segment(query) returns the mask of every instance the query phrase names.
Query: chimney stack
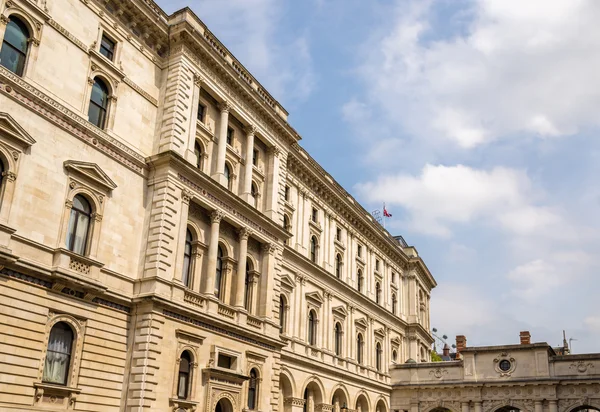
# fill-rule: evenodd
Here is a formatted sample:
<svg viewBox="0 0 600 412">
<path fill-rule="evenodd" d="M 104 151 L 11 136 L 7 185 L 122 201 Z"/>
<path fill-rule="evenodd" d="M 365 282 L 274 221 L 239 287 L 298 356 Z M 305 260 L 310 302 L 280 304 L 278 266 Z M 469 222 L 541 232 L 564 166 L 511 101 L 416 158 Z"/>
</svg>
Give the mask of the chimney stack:
<svg viewBox="0 0 600 412">
<path fill-rule="evenodd" d="M 521 331 L 520 334 L 520 344 L 523 345 L 527 345 L 531 344 L 531 335 L 529 331 Z"/>
<path fill-rule="evenodd" d="M 456 338 L 456 349 L 457 353 L 459 353 L 464 349 L 466 348 L 467 344 L 467 340 L 465 336 L 463 335 L 457 335 Z"/>
</svg>

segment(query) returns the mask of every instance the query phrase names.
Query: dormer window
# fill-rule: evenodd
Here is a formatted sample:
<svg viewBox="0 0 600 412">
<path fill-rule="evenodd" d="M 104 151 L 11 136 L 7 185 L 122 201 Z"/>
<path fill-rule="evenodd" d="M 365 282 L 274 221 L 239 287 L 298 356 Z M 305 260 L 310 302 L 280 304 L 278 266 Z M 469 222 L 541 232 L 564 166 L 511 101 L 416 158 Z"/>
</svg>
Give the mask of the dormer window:
<svg viewBox="0 0 600 412">
<path fill-rule="evenodd" d="M 115 47 L 116 43 L 104 34 L 103 35 L 101 40 L 100 49 L 100 53 L 112 62 L 114 59 Z"/>
</svg>

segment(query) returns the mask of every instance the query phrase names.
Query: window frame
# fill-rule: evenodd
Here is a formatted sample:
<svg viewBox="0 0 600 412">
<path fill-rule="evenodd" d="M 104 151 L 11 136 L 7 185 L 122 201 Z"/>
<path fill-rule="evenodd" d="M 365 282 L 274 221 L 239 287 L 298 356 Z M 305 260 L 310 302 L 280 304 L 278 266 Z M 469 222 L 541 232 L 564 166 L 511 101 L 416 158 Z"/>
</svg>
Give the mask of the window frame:
<svg viewBox="0 0 600 412">
<path fill-rule="evenodd" d="M 247 404 L 248 410 L 253 411 L 258 410 L 259 403 L 260 399 L 260 373 L 256 367 L 252 367 L 249 373 L 247 397 Z M 251 398 L 250 395 L 252 389 L 254 390 L 253 395 L 254 393 L 252 405 L 250 403 Z M 254 387 L 252 387 L 252 381 L 254 381 Z M 254 371 L 254 379 L 252 375 Z"/>
<path fill-rule="evenodd" d="M 108 119 L 112 97 L 110 83 L 100 76 L 95 76 L 92 80 L 92 86 L 88 106 L 88 122 L 102 130 L 107 130 Z M 105 90 L 100 90 L 104 92 L 103 99 L 103 103 L 94 102 L 94 89 L 97 85 L 101 89 L 103 85 Z M 98 123 L 92 121 L 90 112 L 93 107 L 97 109 L 101 115 L 98 119 Z"/>
<path fill-rule="evenodd" d="M 310 239 L 310 246 L 309 251 L 310 255 L 309 257 L 311 261 L 312 262 L 316 264 L 317 264 L 318 260 L 318 240 L 316 235 L 312 235 Z"/>
<path fill-rule="evenodd" d="M 343 356 L 343 327 L 341 323 L 342 322 L 337 321 L 335 324 L 334 329 L 334 349 L 336 356 L 340 357 Z"/>
<path fill-rule="evenodd" d="M 118 42 L 111 36 L 107 34 L 105 30 L 103 30 L 100 37 L 99 47 L 98 50 L 100 54 L 106 58 L 111 62 L 115 63 Z M 108 43 L 112 43 L 112 51 L 104 47 L 104 41 L 105 39 Z M 103 50 L 108 50 L 110 57 L 103 53 Z"/>
<path fill-rule="evenodd" d="M 192 386 L 193 364 L 193 356 L 188 349 L 182 351 L 178 359 L 178 368 L 177 383 L 176 398 L 179 400 L 190 400 L 190 396 L 192 391 Z M 188 371 L 186 372 L 186 376 L 184 392 L 184 396 L 180 395 L 182 390 L 181 385 L 182 366 L 183 356 L 187 353 L 188 361 Z"/>
<path fill-rule="evenodd" d="M 88 197 L 81 193 L 74 195 L 72 201 L 72 206 L 70 209 L 69 219 L 67 227 L 67 236 L 65 240 L 67 250 L 81 256 L 87 256 L 89 253 L 91 232 L 93 228 L 94 204 Z M 85 229 L 85 234 L 83 244 L 83 250 L 76 251 L 75 248 L 76 237 L 78 230 L 79 221 L 81 216 L 85 216 L 87 219 L 87 226 Z M 76 199 L 81 199 L 86 203 L 89 208 L 89 212 L 76 208 L 75 203 Z M 74 222 L 73 226 L 70 225 L 73 220 Z"/>
<path fill-rule="evenodd" d="M 309 309 L 309 313 L 307 323 L 308 323 L 307 332 L 307 345 L 315 347 L 317 344 L 317 340 L 318 326 L 317 328 L 318 320 L 318 316 L 315 309 Z"/>
<path fill-rule="evenodd" d="M 30 45 L 35 38 L 35 31 L 32 30 L 30 22 L 20 14 L 13 13 L 7 16 L 7 21 L 0 47 L 0 57 L 5 45 L 9 48 L 21 58 L 15 71 L 11 70 L 7 65 L 0 63 L 4 68 L 19 77 L 24 77 L 31 52 L 31 47 Z M 21 34 L 25 35 L 26 43 L 25 52 L 19 49 L 18 45 L 14 45 L 6 39 L 6 33 L 11 22 L 11 20 L 16 22 L 14 24 L 19 28 Z"/>
</svg>

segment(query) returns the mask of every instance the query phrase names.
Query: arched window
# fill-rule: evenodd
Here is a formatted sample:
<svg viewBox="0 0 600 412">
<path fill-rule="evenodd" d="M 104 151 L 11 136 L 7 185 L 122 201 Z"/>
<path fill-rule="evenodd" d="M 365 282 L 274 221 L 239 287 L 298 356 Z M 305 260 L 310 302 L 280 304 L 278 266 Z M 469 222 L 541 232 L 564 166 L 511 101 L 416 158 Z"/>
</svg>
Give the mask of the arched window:
<svg viewBox="0 0 600 412">
<path fill-rule="evenodd" d="M 86 254 L 92 209 L 89 202 L 81 195 L 76 195 L 73 200 L 73 205 L 71 209 L 66 242 L 67 247 L 70 251 L 82 255 Z"/>
<path fill-rule="evenodd" d="M 104 81 L 96 77 L 93 83 L 88 112 L 88 117 L 90 122 L 101 129 L 105 129 L 108 107 L 109 89 Z"/>
<path fill-rule="evenodd" d="M 290 220 L 287 214 L 284 214 L 283 221 L 283 226 L 286 231 L 291 231 L 291 227 Z M 287 245 L 289 241 L 290 240 L 286 239 L 285 238 L 284 243 Z"/>
<path fill-rule="evenodd" d="M 397 361 L 397 352 L 398 351 L 394 350 L 392 352 L 392 360 L 395 364 Z"/>
<path fill-rule="evenodd" d="M 246 266 L 245 281 L 244 308 L 248 311 L 250 311 L 251 286 L 250 271 L 250 264 L 247 260 Z"/>
<path fill-rule="evenodd" d="M 257 370 L 253 368 L 250 372 L 250 376 L 248 390 L 248 410 L 256 410 L 258 405 L 257 406 L 258 396 L 259 382 Z"/>
<path fill-rule="evenodd" d="M 221 246 L 218 247 L 217 258 L 216 270 L 215 281 L 215 288 L 214 293 L 217 299 L 221 299 L 222 280 L 223 264 L 223 252 Z"/>
<path fill-rule="evenodd" d="M 62 385 L 67 385 L 69 372 L 71 361 L 72 351 L 74 336 L 73 331 L 67 323 L 63 322 L 58 322 L 52 327 L 49 338 L 43 375 L 44 382 Z"/>
<path fill-rule="evenodd" d="M 23 21 L 13 16 L 11 16 L 7 25 L 1 50 L 0 51 L 0 64 L 12 72 L 19 76 L 22 76 L 24 71 L 25 65 L 27 58 L 28 46 L 30 35 L 28 28 Z"/>
<path fill-rule="evenodd" d="M 361 294 L 363 291 L 363 280 L 364 282 L 362 271 L 359 269 L 357 272 L 357 289 Z"/>
<path fill-rule="evenodd" d="M 315 236 L 312 236 L 310 242 L 310 258 L 312 262 L 316 263 L 317 261 L 317 250 L 318 246 L 317 244 L 317 240 Z"/>
<path fill-rule="evenodd" d="M 335 326 L 335 352 L 337 356 L 341 356 L 342 350 L 342 327 L 341 325 L 338 321 Z"/>
<path fill-rule="evenodd" d="M 337 254 L 336 256 L 335 269 L 336 276 L 338 279 L 342 279 L 342 258 L 340 254 Z"/>
<path fill-rule="evenodd" d="M 381 286 L 379 282 L 376 282 L 376 293 L 375 291 L 376 302 L 377 304 L 381 304 Z"/>
<path fill-rule="evenodd" d="M 304 398 L 303 412 L 309 412 L 309 392 L 307 387 L 304 392 L 304 393 L 303 400 Z"/>
<path fill-rule="evenodd" d="M 183 267 L 182 282 L 186 287 L 190 287 L 191 273 L 191 262 L 192 246 L 193 236 L 191 231 L 188 228 L 186 231 L 186 235 L 184 251 L 184 258 Z"/>
<path fill-rule="evenodd" d="M 231 172 L 230 168 L 228 164 L 225 164 L 224 169 L 224 174 L 227 188 L 231 190 L 231 181 L 230 183 Z"/>
<path fill-rule="evenodd" d="M 251 196 L 253 200 L 253 206 L 256 207 L 257 207 L 258 189 L 256 183 L 252 182 L 251 187 Z"/>
<path fill-rule="evenodd" d="M 177 394 L 178 399 L 188 399 L 189 393 L 190 384 L 191 362 L 191 357 L 189 351 L 184 351 L 181 355 L 179 366 L 179 368 Z"/>
<path fill-rule="evenodd" d="M 4 163 L 0 158 L 0 190 L 4 181 L 3 176 L 4 178 L 5 166 L 4 168 Z"/>
<path fill-rule="evenodd" d="M 196 156 L 196 167 L 200 170 L 202 170 L 203 154 L 203 152 L 202 147 L 198 141 L 195 141 L 194 148 L 194 153 Z"/>
<path fill-rule="evenodd" d="M 363 335 L 359 333 L 357 336 L 357 362 L 362 365 L 363 363 L 363 359 L 364 341 L 362 336 Z"/>
<path fill-rule="evenodd" d="M 309 345 L 314 346 L 316 345 L 316 341 L 317 325 L 316 313 L 312 309 L 309 313 L 308 326 L 308 341 Z"/>
<path fill-rule="evenodd" d="M 376 348 L 376 370 L 379 372 L 381 372 L 382 366 L 382 351 L 381 344 L 378 342 L 377 341 Z"/>
<path fill-rule="evenodd" d="M 285 331 L 285 323 L 286 325 L 285 318 L 286 314 L 285 309 L 285 299 L 281 293 L 279 303 L 279 317 L 280 333 L 284 333 Z"/>
<path fill-rule="evenodd" d="M 392 296 L 392 312 L 395 316 L 397 313 L 397 298 L 395 293 L 393 293 Z"/>
</svg>

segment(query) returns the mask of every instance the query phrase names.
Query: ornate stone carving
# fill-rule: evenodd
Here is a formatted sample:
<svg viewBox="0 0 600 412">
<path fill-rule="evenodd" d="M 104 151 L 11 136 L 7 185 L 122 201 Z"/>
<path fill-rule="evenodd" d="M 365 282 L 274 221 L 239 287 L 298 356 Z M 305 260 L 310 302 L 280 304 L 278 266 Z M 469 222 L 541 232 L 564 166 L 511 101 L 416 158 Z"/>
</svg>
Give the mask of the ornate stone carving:
<svg viewBox="0 0 600 412">
<path fill-rule="evenodd" d="M 568 368 L 578 370 L 576 371 L 580 373 L 584 373 L 590 368 L 594 368 L 594 366 L 591 362 L 579 361 L 578 362 L 574 362 L 569 366 L 571 367 Z"/>
<path fill-rule="evenodd" d="M 271 255 L 273 255 L 274 254 L 276 250 L 276 246 L 272 243 L 264 243 L 263 245 L 262 243 L 261 249 L 263 253 L 267 253 Z"/>
<path fill-rule="evenodd" d="M 252 237 L 253 232 L 251 229 L 244 227 L 242 228 L 241 228 L 237 231 L 239 240 L 248 240 L 251 235 Z"/>
<path fill-rule="evenodd" d="M 221 112 L 227 112 L 227 113 L 231 110 L 232 106 L 230 102 L 228 101 L 224 101 L 220 103 L 219 103 L 218 107 Z"/>
<path fill-rule="evenodd" d="M 257 128 L 254 124 L 251 124 L 244 127 L 244 130 L 247 135 L 255 135 L 258 129 Z"/>
<path fill-rule="evenodd" d="M 430 375 L 437 379 L 442 379 L 444 375 L 448 374 L 448 371 L 445 369 L 439 367 L 429 372 Z"/>
<path fill-rule="evenodd" d="M 214 223 L 220 223 L 224 216 L 224 212 L 220 210 L 215 210 L 210 213 L 211 222 Z"/>
<path fill-rule="evenodd" d="M 284 403 L 285 405 L 289 405 L 293 407 L 303 407 L 306 401 L 304 399 L 291 397 L 288 397 L 284 399 Z"/>
</svg>

